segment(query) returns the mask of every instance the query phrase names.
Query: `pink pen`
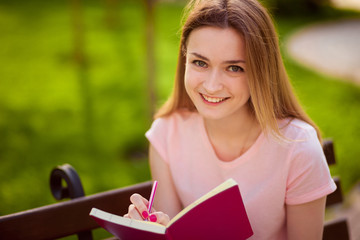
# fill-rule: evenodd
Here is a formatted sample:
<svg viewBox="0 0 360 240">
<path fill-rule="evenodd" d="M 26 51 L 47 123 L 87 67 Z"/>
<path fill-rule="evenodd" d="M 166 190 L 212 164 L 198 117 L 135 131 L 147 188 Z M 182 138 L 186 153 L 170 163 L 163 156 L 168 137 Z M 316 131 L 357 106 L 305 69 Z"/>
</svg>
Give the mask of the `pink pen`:
<svg viewBox="0 0 360 240">
<path fill-rule="evenodd" d="M 153 204 L 154 199 L 156 190 L 157 188 L 158 182 L 155 180 L 153 184 L 153 185 L 149 201 L 148 207 L 148 211 L 149 215 L 151 213 L 151 209 Z"/>
</svg>

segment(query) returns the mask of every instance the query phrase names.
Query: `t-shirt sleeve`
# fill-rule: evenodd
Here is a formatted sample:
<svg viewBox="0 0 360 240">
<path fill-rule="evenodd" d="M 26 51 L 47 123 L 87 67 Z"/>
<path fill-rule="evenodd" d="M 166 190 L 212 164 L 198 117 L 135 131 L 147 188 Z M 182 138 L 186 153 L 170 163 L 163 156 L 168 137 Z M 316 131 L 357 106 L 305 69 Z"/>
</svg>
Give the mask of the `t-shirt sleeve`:
<svg viewBox="0 0 360 240">
<path fill-rule="evenodd" d="M 312 201 L 327 195 L 336 190 L 336 186 L 330 174 L 329 168 L 327 164 L 326 159 L 321 146 L 317 138 L 316 131 L 313 129 L 307 129 L 301 138 L 294 144 L 291 159 L 287 184 L 286 197 L 285 202 L 291 205 L 300 204 Z"/>
<path fill-rule="evenodd" d="M 164 161 L 168 163 L 168 155 L 166 145 L 167 147 L 167 137 L 169 125 L 169 119 L 163 118 L 162 118 L 155 119 L 150 128 L 145 134 L 150 143 L 157 151 L 160 155 Z"/>
</svg>

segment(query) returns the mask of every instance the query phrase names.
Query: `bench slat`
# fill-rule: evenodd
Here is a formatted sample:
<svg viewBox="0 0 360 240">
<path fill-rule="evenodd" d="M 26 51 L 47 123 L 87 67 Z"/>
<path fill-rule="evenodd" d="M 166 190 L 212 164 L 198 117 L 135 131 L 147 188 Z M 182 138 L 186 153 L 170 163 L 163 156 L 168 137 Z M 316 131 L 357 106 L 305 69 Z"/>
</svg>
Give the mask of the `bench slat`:
<svg viewBox="0 0 360 240">
<path fill-rule="evenodd" d="M 335 176 L 333 179 L 337 187 L 335 191 L 327 196 L 326 201 L 326 207 L 329 207 L 334 205 L 339 204 L 343 202 L 342 188 L 341 187 L 340 178 Z"/>
<path fill-rule="evenodd" d="M 337 219 L 330 221 L 326 222 L 324 226 L 323 239 L 324 240 L 350 240 L 349 231 L 346 218 L 337 218 Z"/>
<path fill-rule="evenodd" d="M 336 163 L 334 150 L 333 141 L 331 139 L 327 139 L 325 140 L 324 140 L 322 145 L 323 149 L 327 162 L 329 166 L 337 164 Z"/>
<path fill-rule="evenodd" d="M 90 210 L 94 207 L 123 216 L 128 210 L 127 208 L 130 203 L 129 199 L 132 194 L 136 192 L 146 197 L 150 195 L 152 185 L 151 181 L 122 188 L 75 199 L 68 201 L 45 206 L 21 212 L 0 217 L 0 226 L 1 238 L 14 240 L 19 239 L 35 240 L 44 239 L 51 239 L 63 237 L 83 231 L 95 229 L 99 227 L 89 216 Z"/>
</svg>

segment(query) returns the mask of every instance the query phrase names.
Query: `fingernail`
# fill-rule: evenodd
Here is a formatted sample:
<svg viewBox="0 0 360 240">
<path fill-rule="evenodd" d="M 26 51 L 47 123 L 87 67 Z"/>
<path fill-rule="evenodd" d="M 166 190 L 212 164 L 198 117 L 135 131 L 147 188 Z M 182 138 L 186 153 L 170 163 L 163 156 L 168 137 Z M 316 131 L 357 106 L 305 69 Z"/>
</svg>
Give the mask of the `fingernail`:
<svg viewBox="0 0 360 240">
<path fill-rule="evenodd" d="M 150 219 L 151 222 L 156 222 L 157 220 L 157 219 L 156 215 L 150 215 L 149 219 Z"/>
<path fill-rule="evenodd" d="M 147 211 L 143 211 L 142 214 L 143 218 L 146 219 L 150 216 L 149 215 Z"/>
</svg>

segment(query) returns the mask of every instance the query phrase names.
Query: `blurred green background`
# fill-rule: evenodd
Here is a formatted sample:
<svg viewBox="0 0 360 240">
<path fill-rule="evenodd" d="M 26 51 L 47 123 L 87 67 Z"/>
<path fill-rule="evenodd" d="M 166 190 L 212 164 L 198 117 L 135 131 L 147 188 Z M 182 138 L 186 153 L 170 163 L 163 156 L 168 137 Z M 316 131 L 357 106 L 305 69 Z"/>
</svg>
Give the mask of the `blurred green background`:
<svg viewBox="0 0 360 240">
<path fill-rule="evenodd" d="M 159 106 L 171 91 L 177 58 L 180 22 L 184 1 L 158 1 L 154 6 L 154 60 L 155 102 L 151 101 L 148 82 L 147 23 L 145 0 L 90 0 L 84 1 L 0 0 L 0 215 L 7 214 L 55 202 L 49 188 L 49 174 L 53 167 L 66 163 L 71 164 L 79 173 L 87 195 L 151 179 L 147 159 L 147 143 L 144 134 L 151 124 L 151 106 Z M 347 192 L 360 178 L 359 149 L 360 131 L 360 87 L 322 75 L 298 65 L 285 53 L 284 42 L 291 33 L 308 24 L 330 19 L 358 16 L 356 12 L 335 10 L 322 1 L 291 0 L 292 7 L 284 1 L 271 1 L 265 2 L 272 10 L 280 36 L 286 66 L 300 100 L 309 114 L 322 129 L 324 136 L 334 139 L 338 165 L 331 169 L 332 173 L 341 175 L 343 188 Z"/>
</svg>

